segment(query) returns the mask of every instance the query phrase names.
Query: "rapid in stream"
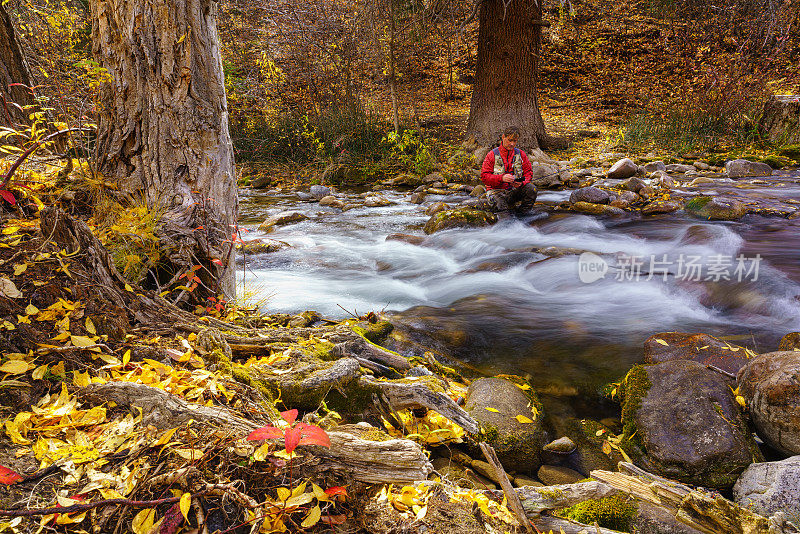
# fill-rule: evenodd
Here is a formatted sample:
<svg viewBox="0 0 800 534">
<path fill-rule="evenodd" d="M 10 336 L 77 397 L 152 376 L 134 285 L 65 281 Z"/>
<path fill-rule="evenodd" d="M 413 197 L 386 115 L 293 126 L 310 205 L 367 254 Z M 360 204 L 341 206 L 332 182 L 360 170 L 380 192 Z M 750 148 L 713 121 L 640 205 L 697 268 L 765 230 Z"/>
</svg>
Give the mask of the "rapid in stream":
<svg viewBox="0 0 800 534">
<path fill-rule="evenodd" d="M 621 375 L 642 357 L 642 342 L 654 333 L 668 331 L 705 332 L 763 352 L 774 350 L 781 336 L 800 327 L 800 220 L 749 215 L 739 222 L 702 221 L 680 212 L 652 217 L 601 218 L 568 212 L 538 214 L 484 228 L 446 230 L 426 237 L 422 230 L 427 205 L 442 200 L 451 203 L 466 200 L 466 195 L 428 196 L 422 207 L 409 202 L 406 194 L 390 191 L 380 192 L 395 205 L 342 211 L 299 200 L 294 192 L 242 191 L 240 224 L 250 230 L 245 239 L 269 237 L 292 245 L 276 252 L 248 257 L 246 270 L 240 267 L 239 278 L 269 312 L 295 313 L 312 309 L 333 320 L 383 310 L 410 341 L 403 348 L 434 347 L 485 372 L 527 374 L 537 388 L 594 388 Z M 714 186 L 703 191 L 724 194 L 726 187 L 740 187 L 739 194 L 780 202 L 800 197 L 797 173 L 776 178 L 770 186 Z M 310 219 L 278 228 L 267 236 L 255 229 L 266 216 L 283 210 L 301 211 Z M 568 199 L 571 191 L 542 191 L 538 200 L 551 206 Z M 425 238 L 418 244 L 386 238 L 396 232 Z"/>
</svg>

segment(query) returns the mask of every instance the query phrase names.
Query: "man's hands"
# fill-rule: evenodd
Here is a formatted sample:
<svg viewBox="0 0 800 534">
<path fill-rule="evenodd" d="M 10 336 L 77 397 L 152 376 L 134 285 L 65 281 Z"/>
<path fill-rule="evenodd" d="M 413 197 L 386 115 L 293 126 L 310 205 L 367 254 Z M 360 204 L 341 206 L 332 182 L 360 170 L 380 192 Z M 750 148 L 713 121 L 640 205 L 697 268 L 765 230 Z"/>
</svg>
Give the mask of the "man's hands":
<svg viewBox="0 0 800 534">
<path fill-rule="evenodd" d="M 502 176 L 502 181 L 505 183 L 511 183 L 514 188 L 518 187 L 523 184 L 522 183 L 521 181 L 516 181 L 514 175 L 507 173 Z"/>
</svg>

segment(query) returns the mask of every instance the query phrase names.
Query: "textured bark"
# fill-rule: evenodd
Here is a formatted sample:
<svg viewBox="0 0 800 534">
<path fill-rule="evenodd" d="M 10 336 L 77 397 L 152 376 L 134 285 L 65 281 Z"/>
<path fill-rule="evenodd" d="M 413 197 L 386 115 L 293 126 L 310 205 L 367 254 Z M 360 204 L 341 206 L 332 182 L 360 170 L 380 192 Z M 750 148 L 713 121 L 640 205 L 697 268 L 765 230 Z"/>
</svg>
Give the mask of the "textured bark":
<svg viewBox="0 0 800 534">
<path fill-rule="evenodd" d="M 93 26 L 93 52 L 99 63 L 108 70 L 110 81 L 101 88 L 102 107 L 98 119 L 97 159 L 100 172 L 118 182 L 123 189 L 145 199 L 151 207 L 165 212 L 159 234 L 168 249 L 173 272 L 178 272 L 198 263 L 204 268 L 197 272 L 206 287 L 199 288 L 195 296 L 202 297 L 223 291 L 229 298 L 235 294 L 233 250 L 229 239 L 233 232 L 238 210 L 237 190 L 222 67 L 216 27 L 217 4 L 212 0 L 144 0 L 94 0 L 92 4 Z"/>
<path fill-rule="evenodd" d="M 28 123 L 28 114 L 10 103 L 14 103 L 20 106 L 25 106 L 33 103 L 33 99 L 29 90 L 21 86 L 8 87 L 14 83 L 20 83 L 30 87 L 32 85 L 28 69 L 17 41 L 15 32 L 9 16 L 2 2 L 0 2 L 0 107 L 0 125 L 10 125 L 16 123 Z"/>
<path fill-rule="evenodd" d="M 475 84 L 473 88 L 467 134 L 472 135 L 479 144 L 487 146 L 497 141 L 505 127 L 516 126 L 521 130 L 519 146 L 529 150 L 538 148 L 546 138 L 544 125 L 539 108 L 536 88 L 538 61 L 541 42 L 541 10 L 536 0 L 511 0 L 506 8 L 502 0 L 485 0 L 481 3 L 479 19 L 478 53 Z"/>
</svg>

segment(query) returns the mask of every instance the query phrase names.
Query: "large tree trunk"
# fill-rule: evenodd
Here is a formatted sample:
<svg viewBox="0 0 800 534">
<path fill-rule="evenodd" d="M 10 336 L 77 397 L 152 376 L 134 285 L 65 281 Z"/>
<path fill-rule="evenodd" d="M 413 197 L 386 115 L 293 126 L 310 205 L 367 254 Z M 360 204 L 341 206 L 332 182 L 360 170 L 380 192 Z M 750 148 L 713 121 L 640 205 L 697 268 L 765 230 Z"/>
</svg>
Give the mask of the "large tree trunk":
<svg viewBox="0 0 800 534">
<path fill-rule="evenodd" d="M 507 126 L 517 126 L 521 132 L 519 146 L 528 149 L 538 148 L 546 138 L 543 121 L 539 109 L 536 89 L 538 61 L 541 39 L 541 9 L 536 0 L 511 0 L 506 8 L 502 0 L 483 0 L 480 7 L 479 22 L 478 52 L 475 83 L 472 94 L 467 131 L 481 145 L 488 146 L 499 140 L 500 135 Z"/>
<path fill-rule="evenodd" d="M 94 0 L 92 4 L 93 26 L 93 52 L 100 64 L 107 69 L 110 79 L 101 89 L 102 108 L 99 114 L 96 152 L 99 170 L 107 177 L 116 180 L 122 189 L 146 200 L 150 208 L 165 211 L 159 234 L 168 250 L 170 262 L 162 276 L 166 278 L 199 264 L 202 268 L 197 273 L 203 283 L 191 296 L 198 300 L 221 293 L 233 298 L 235 289 L 232 235 L 235 230 L 238 206 L 233 150 L 228 128 L 228 113 L 216 24 L 217 4 L 212 0 Z"/>
<path fill-rule="evenodd" d="M 21 107 L 32 104 L 33 98 L 30 90 L 25 87 L 17 86 L 10 87 L 11 84 L 19 83 L 29 87 L 32 85 L 26 63 L 19 47 L 11 20 L 2 2 L 0 4 L 0 125 L 10 125 L 28 122 L 29 112 L 22 111 Z"/>
</svg>

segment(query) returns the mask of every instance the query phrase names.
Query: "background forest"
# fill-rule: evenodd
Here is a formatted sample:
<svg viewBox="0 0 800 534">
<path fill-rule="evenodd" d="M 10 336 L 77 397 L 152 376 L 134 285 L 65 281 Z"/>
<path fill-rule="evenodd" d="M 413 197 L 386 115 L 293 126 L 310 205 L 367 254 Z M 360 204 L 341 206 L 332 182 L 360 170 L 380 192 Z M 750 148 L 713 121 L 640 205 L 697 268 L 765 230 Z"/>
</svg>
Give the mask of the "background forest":
<svg viewBox="0 0 800 534">
<path fill-rule="evenodd" d="M 313 178 L 335 159 L 357 169 L 348 178 L 367 181 L 401 169 L 424 174 L 449 155 L 445 145 L 462 142 L 476 66 L 477 22 L 473 2 L 397 0 L 354 1 L 316 0 L 301 3 L 281 0 L 276 2 L 222 2 L 218 23 L 236 162 L 248 164 L 245 184 L 264 161 L 269 163 L 267 174 Z M 797 93 L 800 76 L 799 2 L 772 0 L 726 0 L 722 2 L 654 0 L 613 2 L 571 1 L 546 3 L 539 86 L 541 107 L 549 133 L 571 139 L 571 156 L 588 147 L 605 150 L 618 145 L 668 154 L 764 149 L 756 127 L 767 95 Z M 91 18 L 87 1 L 11 1 L 4 6 L 11 13 L 40 101 L 50 120 L 74 125 L 93 121 L 99 80 L 105 75 L 91 55 Z"/>
</svg>

